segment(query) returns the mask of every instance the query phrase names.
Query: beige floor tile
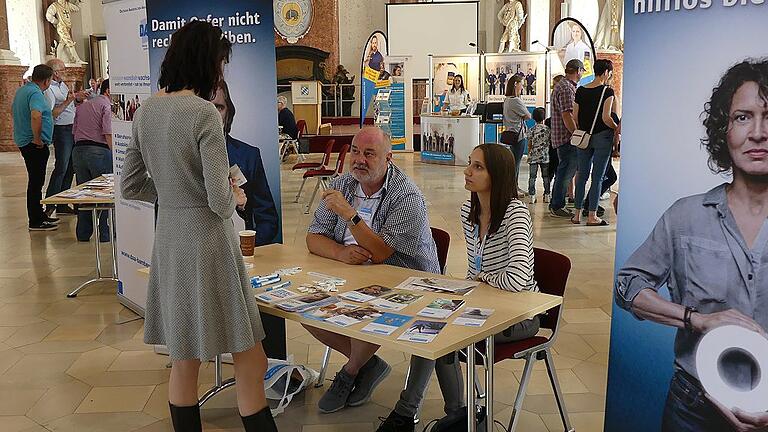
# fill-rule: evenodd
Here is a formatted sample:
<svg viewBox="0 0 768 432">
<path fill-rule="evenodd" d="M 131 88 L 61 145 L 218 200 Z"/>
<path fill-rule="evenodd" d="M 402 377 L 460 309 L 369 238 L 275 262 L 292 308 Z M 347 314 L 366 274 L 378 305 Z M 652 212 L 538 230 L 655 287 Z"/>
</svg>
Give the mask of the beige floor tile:
<svg viewBox="0 0 768 432">
<path fill-rule="evenodd" d="M 42 322 L 25 326 L 18 329 L 14 334 L 3 342 L 13 347 L 19 347 L 40 342 L 58 326 L 50 322 L 44 321 Z"/>
<path fill-rule="evenodd" d="M 3 432 L 23 432 L 28 430 L 39 425 L 25 416 L 2 416 L 0 419 L 0 424 L 2 427 Z"/>
<path fill-rule="evenodd" d="M 19 347 L 18 350 L 27 354 L 63 353 L 82 353 L 97 349 L 103 346 L 103 345 L 92 340 L 86 340 L 72 341 L 68 340 L 54 341 L 45 340 L 42 342 L 36 343 Z"/>
<path fill-rule="evenodd" d="M 4 402 L 0 406 L 0 416 L 24 416 L 47 391 L 44 389 L 12 386 L 8 387 L 0 387 L 0 400 Z"/>
<path fill-rule="evenodd" d="M 607 322 L 611 319 L 605 312 L 600 309 L 590 308 L 585 309 L 567 310 L 563 311 L 563 319 L 568 323 L 594 323 Z"/>
<path fill-rule="evenodd" d="M 605 353 L 609 352 L 610 344 L 610 335 L 582 335 L 582 337 L 592 348 L 597 353 Z"/>
<path fill-rule="evenodd" d="M 160 419 L 168 418 L 170 414 L 169 412 L 168 399 L 168 383 L 156 385 L 150 397 L 144 407 L 143 412 L 153 417 Z"/>
<path fill-rule="evenodd" d="M 47 341 L 92 341 L 98 337 L 106 326 L 99 324 L 81 324 L 73 326 L 68 325 L 59 327 L 49 334 L 44 340 Z"/>
<path fill-rule="evenodd" d="M 0 342 L 4 341 L 14 334 L 18 329 L 17 327 L 4 327 L 0 326 Z"/>
<path fill-rule="evenodd" d="M 170 368 L 161 370 L 149 370 L 104 372 L 96 373 L 79 377 L 79 379 L 88 384 L 95 387 L 113 387 L 137 385 L 142 386 L 152 386 L 164 383 L 168 381 L 170 374 Z"/>
<path fill-rule="evenodd" d="M 63 417 L 46 425 L 47 428 L 54 432 L 130 432 L 149 425 L 156 422 L 157 419 L 142 413 L 110 412 L 112 413 L 96 413 L 82 414 L 78 413 Z"/>
<path fill-rule="evenodd" d="M 602 431 L 604 422 L 604 414 L 601 412 L 593 412 L 591 413 L 574 413 L 569 416 L 573 428 L 577 431 Z M 563 428 L 559 414 L 549 414 L 540 416 L 551 432 L 561 432 Z"/>
<path fill-rule="evenodd" d="M 69 367 L 77 358 L 80 354 L 64 353 L 59 353 L 55 354 L 29 354 L 19 361 L 2 375 L 0 375 L 0 384 L 5 385 L 12 385 L 27 386 L 31 388 L 42 388 L 46 389 L 54 387 L 58 385 L 70 383 L 74 380 L 68 375 L 65 372 Z"/>
<path fill-rule="evenodd" d="M 120 353 L 108 370 L 111 371 L 128 371 L 151 370 L 164 370 L 169 361 L 167 356 L 156 354 L 150 351 L 129 351 Z"/>
<path fill-rule="evenodd" d="M 105 303 L 86 303 L 82 305 L 75 311 L 75 315 L 88 315 L 110 313 L 117 313 L 121 312 L 124 308 L 123 304 L 118 303 L 116 298 L 113 298 L 111 302 Z"/>
<path fill-rule="evenodd" d="M 588 362 L 583 362 L 574 368 L 573 372 L 589 390 L 591 392 L 603 395 L 606 395 L 607 379 L 607 370 L 606 366 L 601 364 Z"/>
<path fill-rule="evenodd" d="M 540 416 L 534 413 L 524 410 L 520 414 L 517 425 L 517 431 L 534 432 L 550 432 Z M 510 419 L 512 413 L 512 409 L 511 407 L 494 414 L 495 419 L 501 422 L 506 427 Z"/>
<path fill-rule="evenodd" d="M 27 413 L 28 417 L 41 424 L 45 424 L 67 415 L 72 414 L 89 392 L 90 386 L 81 382 L 76 381 L 71 383 L 55 387 L 47 391 Z"/>
<path fill-rule="evenodd" d="M 85 397 L 83 401 L 77 408 L 75 412 L 80 414 L 87 413 L 100 413 L 131 412 L 142 411 L 154 390 L 154 386 L 124 386 L 122 387 L 94 387 Z"/>
</svg>

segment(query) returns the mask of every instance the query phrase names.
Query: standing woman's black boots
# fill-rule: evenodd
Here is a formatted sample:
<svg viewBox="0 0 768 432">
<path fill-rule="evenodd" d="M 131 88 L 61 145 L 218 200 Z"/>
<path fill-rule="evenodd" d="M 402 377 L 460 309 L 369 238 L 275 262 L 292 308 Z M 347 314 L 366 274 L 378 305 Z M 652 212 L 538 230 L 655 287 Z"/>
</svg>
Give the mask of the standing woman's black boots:
<svg viewBox="0 0 768 432">
<path fill-rule="evenodd" d="M 269 406 L 256 413 L 245 417 L 241 417 L 246 432 L 277 432 L 278 430 L 271 413 Z"/>
<path fill-rule="evenodd" d="M 175 432 L 202 432 L 202 428 L 199 405 L 180 407 L 169 403 L 170 410 L 173 427 Z"/>
</svg>

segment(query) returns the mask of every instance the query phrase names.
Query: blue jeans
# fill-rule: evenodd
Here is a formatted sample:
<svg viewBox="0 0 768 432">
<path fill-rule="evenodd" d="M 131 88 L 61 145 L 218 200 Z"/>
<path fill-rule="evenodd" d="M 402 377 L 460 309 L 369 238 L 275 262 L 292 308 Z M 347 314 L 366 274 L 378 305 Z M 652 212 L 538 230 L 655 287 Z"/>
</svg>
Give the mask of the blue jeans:
<svg viewBox="0 0 768 432">
<path fill-rule="evenodd" d="M 566 191 L 570 182 L 575 174 L 577 169 L 577 148 L 572 146 L 569 142 L 557 147 L 558 162 L 557 171 L 555 175 L 552 193 L 552 197 L 549 208 L 555 210 L 565 208 L 565 203 Z"/>
<path fill-rule="evenodd" d="M 521 162 L 524 152 L 528 142 L 527 138 L 524 139 L 517 142 L 517 144 L 509 145 L 509 147 L 512 152 L 515 159 L 515 173 L 516 185 L 520 185 L 519 177 Z"/>
<path fill-rule="evenodd" d="M 72 154 L 74 142 L 74 138 L 72 130 L 72 125 L 63 125 L 61 126 L 54 126 L 53 137 L 53 142 L 55 158 L 55 164 L 46 192 L 46 198 L 71 188 L 74 174 L 72 160 Z"/>
<path fill-rule="evenodd" d="M 606 130 L 598 133 L 592 136 L 588 147 L 584 150 L 578 149 L 577 160 L 578 172 L 576 176 L 575 195 L 575 209 L 581 209 L 584 201 L 585 195 L 586 184 L 591 172 L 591 184 L 588 195 L 589 204 L 588 211 L 596 211 L 598 206 L 601 192 L 601 186 L 606 169 L 611 157 L 613 139 L 614 135 L 613 130 Z"/>
<path fill-rule="evenodd" d="M 531 197 L 536 195 L 536 181 L 539 169 L 540 167 L 543 182 L 544 186 L 544 194 L 550 194 L 550 187 L 551 179 L 549 175 L 549 163 L 533 163 L 529 165 L 529 176 L 528 193 Z"/>
<path fill-rule="evenodd" d="M 685 372 L 678 370 L 672 378 L 662 420 L 661 432 L 725 432 L 735 430 L 719 413 L 719 410 L 707 399 L 700 385 L 695 379 Z"/>
<path fill-rule="evenodd" d="M 106 148 L 93 145 L 79 145 L 73 149 L 72 155 L 75 174 L 78 185 L 89 181 L 104 174 L 113 172 L 112 154 L 110 150 Z M 93 232 L 93 226 L 92 213 L 89 209 L 88 211 L 78 211 L 76 230 L 76 236 L 79 241 L 89 241 Z M 108 211 L 99 211 L 99 233 L 100 241 L 109 241 L 110 235 L 110 229 L 107 222 Z"/>
</svg>

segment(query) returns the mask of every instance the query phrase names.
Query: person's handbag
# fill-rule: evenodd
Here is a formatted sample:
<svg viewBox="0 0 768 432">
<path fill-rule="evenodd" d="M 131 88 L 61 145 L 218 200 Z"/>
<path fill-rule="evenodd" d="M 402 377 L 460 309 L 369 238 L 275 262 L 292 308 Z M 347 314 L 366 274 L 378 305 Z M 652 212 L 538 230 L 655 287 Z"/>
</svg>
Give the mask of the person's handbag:
<svg viewBox="0 0 768 432">
<path fill-rule="evenodd" d="M 271 410 L 273 416 L 281 414 L 290 403 L 293 397 L 312 385 L 318 380 L 319 376 L 318 372 L 303 365 L 294 364 L 292 355 L 286 360 L 272 359 L 268 359 L 268 367 L 264 379 L 264 386 L 267 399 L 271 400 L 278 401 L 277 406 Z"/>
<path fill-rule="evenodd" d="M 519 132 L 512 131 L 510 130 L 506 130 L 501 133 L 499 140 L 502 143 L 508 145 L 514 145 L 518 143 L 519 139 Z"/>
<path fill-rule="evenodd" d="M 570 143 L 574 146 L 580 149 L 585 149 L 589 146 L 590 140 L 592 135 L 598 118 L 601 114 L 602 110 L 602 104 L 605 93 L 607 86 L 603 86 L 603 89 L 600 97 L 598 101 L 598 105 L 594 119 L 591 127 L 589 132 L 582 130 L 578 129 L 573 132 Z"/>
</svg>

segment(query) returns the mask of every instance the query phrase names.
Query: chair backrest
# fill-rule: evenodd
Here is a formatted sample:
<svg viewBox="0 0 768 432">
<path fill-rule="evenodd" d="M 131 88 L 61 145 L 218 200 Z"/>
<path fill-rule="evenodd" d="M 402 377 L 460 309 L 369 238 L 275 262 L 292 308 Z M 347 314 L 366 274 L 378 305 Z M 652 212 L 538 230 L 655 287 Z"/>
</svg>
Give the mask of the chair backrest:
<svg viewBox="0 0 768 432">
<path fill-rule="evenodd" d="M 307 125 L 305 120 L 301 119 L 297 121 L 298 137 L 298 138 L 302 138 L 304 134 L 308 133 L 307 132 Z"/>
<path fill-rule="evenodd" d="M 441 273 L 445 275 L 446 269 L 446 265 L 448 253 L 450 245 L 450 234 L 442 229 L 431 227 L 432 236 L 436 245 L 437 252 L 440 269 Z"/>
<path fill-rule="evenodd" d="M 534 275 L 541 292 L 552 295 L 563 296 L 565 292 L 567 281 L 571 267 L 571 262 L 568 257 L 559 253 L 547 249 L 534 248 Z M 556 331 L 561 305 L 551 309 L 540 316 L 541 327 Z"/>
<path fill-rule="evenodd" d="M 323 166 L 326 167 L 330 164 L 331 157 L 335 143 L 335 139 L 329 139 L 326 146 L 322 163 Z"/>
<path fill-rule="evenodd" d="M 340 175 L 343 173 L 344 167 L 344 163 L 345 159 L 350 147 L 347 143 L 341 147 L 337 161 L 336 168 L 336 175 Z"/>
</svg>

